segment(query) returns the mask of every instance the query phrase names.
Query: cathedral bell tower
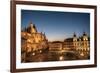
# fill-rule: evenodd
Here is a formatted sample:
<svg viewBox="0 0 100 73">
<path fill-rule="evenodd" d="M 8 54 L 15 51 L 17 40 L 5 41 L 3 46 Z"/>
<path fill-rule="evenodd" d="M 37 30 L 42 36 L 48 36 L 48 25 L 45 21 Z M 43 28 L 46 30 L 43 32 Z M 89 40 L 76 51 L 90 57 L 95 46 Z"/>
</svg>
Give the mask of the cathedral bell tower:
<svg viewBox="0 0 100 73">
<path fill-rule="evenodd" d="M 73 41 L 77 41 L 77 37 L 75 32 L 74 31 L 73 37 Z"/>
<path fill-rule="evenodd" d="M 86 41 L 88 40 L 88 37 L 86 33 L 84 31 L 83 34 L 83 40 Z"/>
<path fill-rule="evenodd" d="M 29 32 L 32 33 L 37 33 L 37 28 L 36 30 L 35 24 L 34 24 L 31 22 L 30 21 L 29 28 Z"/>
</svg>

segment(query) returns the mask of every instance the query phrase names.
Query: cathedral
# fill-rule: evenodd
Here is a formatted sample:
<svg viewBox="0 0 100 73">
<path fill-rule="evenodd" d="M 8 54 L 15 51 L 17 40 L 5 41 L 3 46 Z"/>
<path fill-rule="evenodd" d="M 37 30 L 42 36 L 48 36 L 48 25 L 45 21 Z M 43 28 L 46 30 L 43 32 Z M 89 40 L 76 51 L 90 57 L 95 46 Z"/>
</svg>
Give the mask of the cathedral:
<svg viewBox="0 0 100 73">
<path fill-rule="evenodd" d="M 38 32 L 36 27 L 34 23 L 33 25 L 32 21 L 27 28 L 22 29 L 21 34 L 21 50 L 23 51 L 30 52 L 39 50 L 46 49 L 48 46 L 48 41 L 45 35 L 45 33 L 39 32 Z"/>
</svg>

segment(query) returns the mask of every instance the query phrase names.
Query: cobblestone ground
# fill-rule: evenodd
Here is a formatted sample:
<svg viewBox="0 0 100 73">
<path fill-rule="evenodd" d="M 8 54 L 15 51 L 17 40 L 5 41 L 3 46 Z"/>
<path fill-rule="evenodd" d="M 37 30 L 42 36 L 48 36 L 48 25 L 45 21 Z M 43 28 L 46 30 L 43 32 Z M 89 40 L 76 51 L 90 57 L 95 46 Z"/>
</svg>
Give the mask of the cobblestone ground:
<svg viewBox="0 0 100 73">
<path fill-rule="evenodd" d="M 89 56 L 88 55 L 84 56 L 81 56 L 78 52 L 72 51 L 74 52 L 66 52 L 60 53 L 52 51 L 47 52 L 35 53 L 28 53 L 25 58 L 24 61 L 21 62 L 42 62 L 55 61 L 61 61 L 74 60 L 82 60 L 89 59 Z"/>
</svg>

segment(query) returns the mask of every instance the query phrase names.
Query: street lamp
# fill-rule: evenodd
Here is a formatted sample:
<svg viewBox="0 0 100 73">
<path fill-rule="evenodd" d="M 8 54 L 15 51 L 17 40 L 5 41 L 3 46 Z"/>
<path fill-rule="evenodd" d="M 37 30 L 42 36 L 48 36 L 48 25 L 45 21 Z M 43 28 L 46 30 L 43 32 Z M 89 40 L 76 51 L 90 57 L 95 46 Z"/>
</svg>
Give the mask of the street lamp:
<svg viewBox="0 0 100 73">
<path fill-rule="evenodd" d="M 60 61 L 64 60 L 64 58 L 65 57 L 61 56 L 59 58 Z"/>
<path fill-rule="evenodd" d="M 32 55 L 34 56 L 35 54 L 33 51 Z"/>
</svg>

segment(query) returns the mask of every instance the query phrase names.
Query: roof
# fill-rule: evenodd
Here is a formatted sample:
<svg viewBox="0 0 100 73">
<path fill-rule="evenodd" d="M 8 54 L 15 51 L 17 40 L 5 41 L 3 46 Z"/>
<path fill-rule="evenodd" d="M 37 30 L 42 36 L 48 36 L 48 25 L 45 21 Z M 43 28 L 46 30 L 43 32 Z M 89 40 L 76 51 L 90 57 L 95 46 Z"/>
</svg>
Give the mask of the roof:
<svg viewBox="0 0 100 73">
<path fill-rule="evenodd" d="M 79 42 L 80 38 L 82 42 L 83 40 L 83 36 L 82 36 L 77 39 Z M 90 37 L 88 37 L 88 41 L 90 41 Z"/>
<path fill-rule="evenodd" d="M 68 38 L 63 41 L 65 42 L 72 42 L 73 40 L 73 38 Z"/>
<path fill-rule="evenodd" d="M 51 43 L 62 43 L 62 41 L 54 41 Z"/>
</svg>

